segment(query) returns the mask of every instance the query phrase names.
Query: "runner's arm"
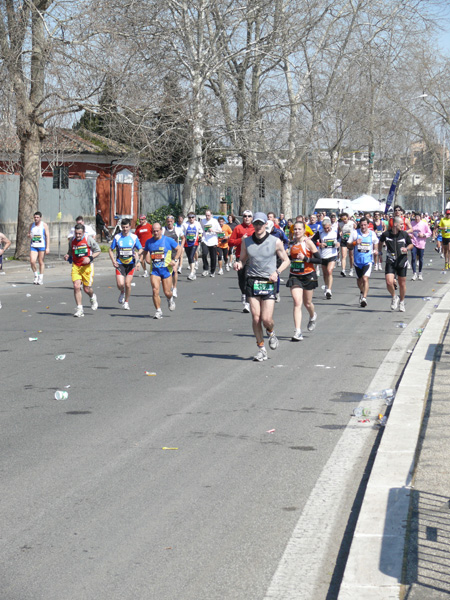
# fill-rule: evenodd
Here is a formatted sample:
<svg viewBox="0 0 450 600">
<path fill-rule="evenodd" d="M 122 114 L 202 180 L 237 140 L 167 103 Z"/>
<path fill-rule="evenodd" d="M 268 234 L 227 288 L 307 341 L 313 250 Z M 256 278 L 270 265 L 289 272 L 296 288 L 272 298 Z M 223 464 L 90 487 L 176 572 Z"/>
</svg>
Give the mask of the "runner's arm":
<svg viewBox="0 0 450 600">
<path fill-rule="evenodd" d="M 50 252 L 50 240 L 49 229 L 47 224 L 44 224 L 44 229 L 46 236 L 46 242 L 47 240 L 45 254 L 49 254 Z"/>
</svg>

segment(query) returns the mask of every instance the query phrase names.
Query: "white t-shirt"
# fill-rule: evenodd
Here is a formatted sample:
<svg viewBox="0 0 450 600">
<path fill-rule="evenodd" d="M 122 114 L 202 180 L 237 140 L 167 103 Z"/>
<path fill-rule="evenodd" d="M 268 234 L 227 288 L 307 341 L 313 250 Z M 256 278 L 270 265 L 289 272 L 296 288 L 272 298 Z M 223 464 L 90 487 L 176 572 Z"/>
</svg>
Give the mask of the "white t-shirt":
<svg viewBox="0 0 450 600">
<path fill-rule="evenodd" d="M 337 231 L 331 229 L 327 234 L 324 229 L 320 229 L 320 241 L 323 243 L 331 244 L 325 248 L 320 248 L 321 258 L 326 259 L 334 257 L 337 255 L 337 248 L 331 245 L 337 241 Z"/>
<path fill-rule="evenodd" d="M 213 246 L 218 245 L 218 240 L 217 233 L 223 232 L 217 219 L 213 218 L 207 220 L 206 218 L 201 220 L 201 225 L 203 230 L 203 234 L 202 241 L 208 246 Z"/>
</svg>

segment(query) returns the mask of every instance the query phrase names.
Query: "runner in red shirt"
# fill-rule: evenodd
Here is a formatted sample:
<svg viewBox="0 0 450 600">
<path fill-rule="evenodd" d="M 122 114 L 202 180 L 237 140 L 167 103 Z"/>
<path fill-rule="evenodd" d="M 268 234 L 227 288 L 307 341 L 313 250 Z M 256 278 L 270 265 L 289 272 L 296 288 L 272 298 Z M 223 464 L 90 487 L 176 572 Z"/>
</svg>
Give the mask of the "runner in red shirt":
<svg viewBox="0 0 450 600">
<path fill-rule="evenodd" d="M 244 236 L 247 237 L 251 236 L 254 232 L 254 228 L 252 222 L 253 215 L 251 211 L 247 210 L 243 212 L 243 223 L 236 226 L 233 231 L 228 241 L 228 244 L 230 248 L 236 247 L 236 260 L 239 260 L 241 252 L 241 243 Z M 238 276 L 239 286 L 242 294 L 243 312 L 248 313 L 250 312 L 250 306 L 247 300 L 245 291 L 246 279 L 246 269 L 245 268 L 238 270 Z"/>
<path fill-rule="evenodd" d="M 135 229 L 135 233 L 137 236 L 143 248 L 145 247 L 146 241 L 152 237 L 152 225 L 147 222 L 147 217 L 144 213 L 139 216 L 139 226 Z M 140 261 L 143 269 L 142 277 L 149 277 L 148 273 L 144 259 L 143 260 L 143 253 L 140 257 Z"/>
</svg>

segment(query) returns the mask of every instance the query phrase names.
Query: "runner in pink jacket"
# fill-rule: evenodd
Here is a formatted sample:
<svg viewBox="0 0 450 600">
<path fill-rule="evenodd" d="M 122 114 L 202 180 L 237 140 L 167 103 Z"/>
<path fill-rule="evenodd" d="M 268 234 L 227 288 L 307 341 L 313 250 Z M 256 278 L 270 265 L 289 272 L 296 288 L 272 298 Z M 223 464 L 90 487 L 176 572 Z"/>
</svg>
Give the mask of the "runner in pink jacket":
<svg viewBox="0 0 450 600">
<path fill-rule="evenodd" d="M 426 243 L 426 239 L 432 235 L 432 233 L 426 221 L 422 220 L 420 212 L 414 212 L 414 219 L 412 223 L 412 233 L 410 236 L 412 240 L 413 246 L 411 253 L 411 260 L 413 273 L 412 280 L 423 280 L 422 272 L 424 251 Z M 416 264 L 418 258 L 419 264 L 419 274 L 416 273 Z"/>
</svg>

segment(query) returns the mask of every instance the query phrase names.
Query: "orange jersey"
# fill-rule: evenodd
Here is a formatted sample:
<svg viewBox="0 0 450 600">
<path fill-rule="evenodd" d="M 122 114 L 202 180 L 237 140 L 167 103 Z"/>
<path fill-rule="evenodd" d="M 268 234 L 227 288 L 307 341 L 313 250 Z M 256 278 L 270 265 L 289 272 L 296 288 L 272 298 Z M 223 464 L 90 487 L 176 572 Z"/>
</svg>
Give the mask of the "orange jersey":
<svg viewBox="0 0 450 600">
<path fill-rule="evenodd" d="M 291 262 L 290 274 L 295 275 L 302 275 L 307 274 L 312 272 L 316 269 L 313 264 L 309 262 L 305 262 L 297 260 L 297 257 L 301 254 L 305 255 L 309 259 L 312 255 L 311 251 L 306 245 L 306 241 L 294 244 L 291 248 L 290 254 Z"/>
<path fill-rule="evenodd" d="M 218 246 L 221 248 L 228 248 L 228 240 L 230 235 L 231 237 L 232 231 L 228 224 L 225 224 L 221 226 L 222 230 L 222 236 L 219 232 L 218 237 Z M 226 239 L 223 237 L 226 236 Z"/>
</svg>

